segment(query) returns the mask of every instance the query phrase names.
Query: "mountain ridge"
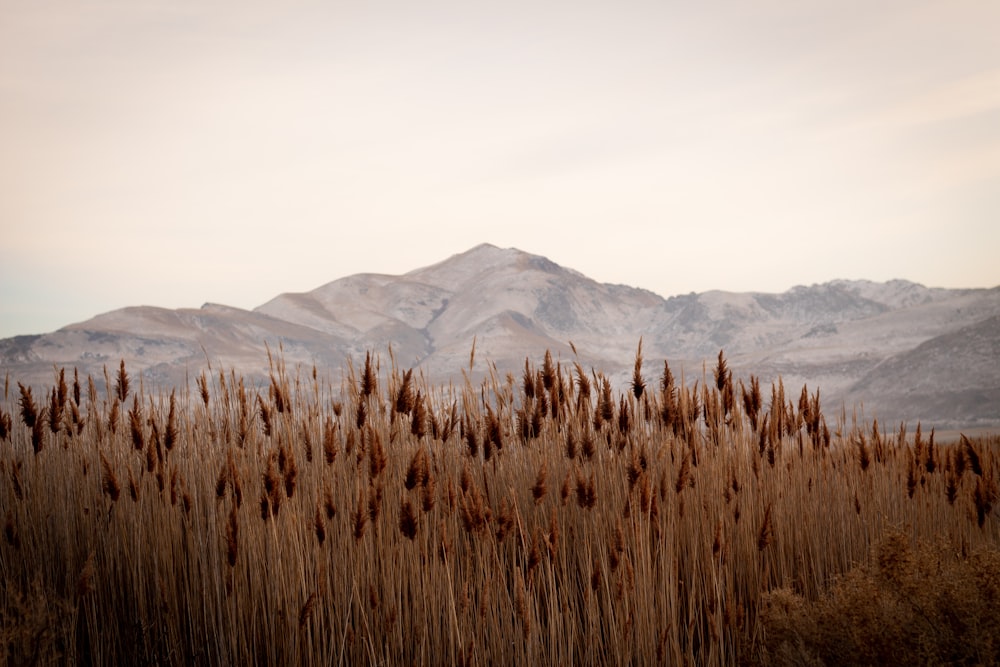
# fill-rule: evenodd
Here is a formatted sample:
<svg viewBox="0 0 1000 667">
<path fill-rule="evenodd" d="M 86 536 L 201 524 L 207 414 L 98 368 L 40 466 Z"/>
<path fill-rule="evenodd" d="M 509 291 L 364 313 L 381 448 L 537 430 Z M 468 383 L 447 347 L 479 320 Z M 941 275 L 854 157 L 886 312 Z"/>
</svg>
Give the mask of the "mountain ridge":
<svg viewBox="0 0 1000 667">
<path fill-rule="evenodd" d="M 849 405 L 858 401 L 887 418 L 956 425 L 1000 425 L 1000 356 L 1000 326 L 992 326 L 1000 313 L 1000 288 L 960 289 L 931 288 L 909 281 L 836 280 L 808 286 L 798 285 L 782 293 L 712 291 L 664 297 L 642 288 L 599 282 L 539 255 L 483 243 L 439 262 L 398 275 L 363 273 L 341 277 L 307 292 L 283 292 L 249 311 L 217 303 L 177 310 L 132 305 L 40 335 L 0 339 L 0 365 L 17 379 L 38 384 L 51 383 L 53 365 L 77 368 L 96 377 L 123 358 L 151 384 L 180 384 L 210 362 L 214 368 L 233 368 L 252 377 L 267 377 L 266 343 L 282 350 L 287 363 L 338 369 L 369 351 L 386 354 L 390 346 L 399 366 L 422 368 L 431 379 L 453 379 L 467 366 L 473 339 L 478 360 L 488 360 L 502 371 L 520 372 L 526 357 L 537 358 L 548 348 L 555 357 L 603 370 L 622 385 L 627 381 L 640 336 L 649 375 L 660 371 L 663 360 L 699 379 L 701 367 L 723 349 L 737 375 L 755 374 L 766 382 L 782 375 L 787 386 L 803 382 L 822 389 L 828 400 Z M 932 367 L 937 388 L 928 389 L 921 372 Z M 881 382 L 880 367 L 893 383 Z"/>
</svg>

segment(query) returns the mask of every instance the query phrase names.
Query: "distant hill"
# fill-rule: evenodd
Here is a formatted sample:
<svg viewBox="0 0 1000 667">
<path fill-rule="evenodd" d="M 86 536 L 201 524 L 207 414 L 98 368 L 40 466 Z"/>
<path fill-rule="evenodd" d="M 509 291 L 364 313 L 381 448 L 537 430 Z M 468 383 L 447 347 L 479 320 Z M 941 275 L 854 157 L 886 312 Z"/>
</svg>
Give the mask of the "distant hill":
<svg viewBox="0 0 1000 667">
<path fill-rule="evenodd" d="M 467 365 L 474 338 L 479 372 L 491 361 L 502 372 L 519 372 L 528 356 L 537 361 L 547 348 L 557 358 L 604 370 L 624 384 L 642 336 L 646 377 L 656 379 L 666 358 L 675 374 L 699 380 L 722 348 L 737 376 L 753 373 L 768 383 L 781 374 L 787 387 L 818 387 L 828 410 L 863 402 L 866 415 L 887 421 L 916 420 L 941 428 L 1000 427 L 1000 289 L 938 289 L 900 280 L 881 283 L 842 280 L 793 288 L 781 294 L 709 292 L 664 298 L 647 290 L 598 282 L 542 257 L 517 250 L 481 245 L 439 263 L 400 275 L 358 274 L 342 278 L 305 293 L 283 293 L 251 311 L 209 304 L 197 309 L 173 310 L 144 306 L 120 309 L 48 334 L 0 339 L 0 367 L 17 379 L 40 385 L 52 383 L 53 366 L 78 367 L 81 373 L 102 377 L 105 364 L 113 371 L 121 358 L 150 385 L 182 384 L 210 363 L 215 370 L 232 368 L 254 379 L 267 376 L 266 342 L 274 352 L 281 346 L 286 364 L 337 370 L 373 349 L 387 361 L 389 345 L 399 366 L 421 368 L 431 379 L 455 378 Z"/>
</svg>

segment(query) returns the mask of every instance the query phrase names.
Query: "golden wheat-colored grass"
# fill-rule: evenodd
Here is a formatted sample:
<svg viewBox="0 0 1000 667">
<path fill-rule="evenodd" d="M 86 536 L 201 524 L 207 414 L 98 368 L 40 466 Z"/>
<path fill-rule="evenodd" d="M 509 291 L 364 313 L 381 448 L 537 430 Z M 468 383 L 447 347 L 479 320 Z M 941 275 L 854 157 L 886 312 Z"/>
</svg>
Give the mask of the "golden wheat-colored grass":
<svg viewBox="0 0 1000 667">
<path fill-rule="evenodd" d="M 212 368 L 196 377 L 195 388 L 148 394 L 123 365 L 102 383 L 57 371 L 51 388 L 6 387 L 0 409 L 0 495 L 4 527 L 0 550 L 0 655 L 7 663 L 124 664 L 715 664 L 871 661 L 896 653 L 879 642 L 910 641 L 923 662 L 959 658 L 984 663 L 996 660 L 998 554 L 996 437 L 940 444 L 930 434 L 823 414 L 818 390 L 789 398 L 779 380 L 764 397 L 758 378 L 735 381 L 721 352 L 712 375 L 693 382 L 677 379 L 665 361 L 658 383 L 645 377 L 640 343 L 630 386 L 616 395 L 607 377 L 544 355 L 540 369 L 527 359 L 520 378 L 492 373 L 480 384 L 435 386 L 371 354 L 336 387 L 315 370 L 289 373 L 278 358 L 264 386 Z M 882 616 L 858 609 L 863 591 L 880 591 Z M 858 634 L 866 619 L 891 628 L 880 634 Z"/>
</svg>

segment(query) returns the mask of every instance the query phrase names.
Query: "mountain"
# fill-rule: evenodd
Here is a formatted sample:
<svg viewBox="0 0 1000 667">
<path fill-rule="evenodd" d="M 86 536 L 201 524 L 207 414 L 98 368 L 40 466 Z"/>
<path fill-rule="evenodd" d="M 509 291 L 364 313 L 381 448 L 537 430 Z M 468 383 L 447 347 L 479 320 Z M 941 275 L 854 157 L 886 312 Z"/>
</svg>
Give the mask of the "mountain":
<svg viewBox="0 0 1000 667">
<path fill-rule="evenodd" d="M 622 385 L 628 381 L 638 341 L 642 336 L 647 380 L 655 381 L 666 358 L 675 374 L 700 381 L 722 348 L 738 378 L 753 373 L 768 382 L 782 375 L 787 387 L 819 387 L 827 409 L 864 403 L 865 414 L 887 421 L 918 420 L 941 427 L 1000 426 L 1000 289 L 938 289 L 900 280 L 883 283 L 841 280 L 793 288 L 781 294 L 709 292 L 665 298 L 646 290 L 597 282 L 538 255 L 482 244 L 439 263 L 400 275 L 356 274 L 306 292 L 282 294 L 250 311 L 207 303 L 199 309 L 170 310 L 145 306 L 113 311 L 49 334 L 0 339 L 0 367 L 16 379 L 40 385 L 53 382 L 53 366 L 79 367 L 80 372 L 102 379 L 105 365 L 113 371 L 121 358 L 150 385 L 184 384 L 210 362 L 214 370 L 234 368 L 255 380 L 267 377 L 266 342 L 273 352 L 280 347 L 287 365 L 339 369 L 373 349 L 386 359 L 389 345 L 398 366 L 419 368 L 438 381 L 460 377 L 475 339 L 478 373 L 491 361 L 501 373 L 519 373 L 527 356 L 537 361 L 546 349 L 562 360 L 604 370 Z"/>
</svg>

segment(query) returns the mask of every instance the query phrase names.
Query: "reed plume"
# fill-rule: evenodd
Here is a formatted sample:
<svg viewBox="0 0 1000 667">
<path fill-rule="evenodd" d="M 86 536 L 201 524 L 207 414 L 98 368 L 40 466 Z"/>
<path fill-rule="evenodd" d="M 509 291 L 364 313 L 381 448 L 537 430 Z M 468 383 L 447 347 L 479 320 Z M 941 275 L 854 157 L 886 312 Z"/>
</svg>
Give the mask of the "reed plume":
<svg viewBox="0 0 1000 667">
<path fill-rule="evenodd" d="M 632 392 L 636 399 L 641 398 L 646 388 L 646 383 L 642 376 L 641 370 L 643 361 L 642 350 L 642 338 L 640 337 L 634 363 L 631 385 Z"/>
<path fill-rule="evenodd" d="M 54 387 L 50 394 L 50 403 L 48 411 L 48 421 L 49 429 L 54 436 L 58 434 L 62 427 L 63 410 L 65 403 L 65 396 L 61 400 L 59 393 Z"/>
<path fill-rule="evenodd" d="M 410 461 L 404 480 L 404 485 L 407 490 L 411 490 L 418 486 L 422 486 L 426 484 L 429 473 L 429 459 L 425 448 L 422 447 L 417 449 Z"/>
<path fill-rule="evenodd" d="M 9 439 L 12 428 L 13 428 L 10 414 L 6 413 L 0 407 L 0 441 L 5 441 Z"/>
<path fill-rule="evenodd" d="M 402 534 L 410 540 L 414 540 L 417 530 L 417 517 L 411 502 L 407 499 L 403 499 L 400 509 L 399 527 Z"/>
<path fill-rule="evenodd" d="M 766 507 L 763 519 L 758 533 L 757 544 L 758 551 L 763 551 L 772 543 L 774 535 L 772 516 L 772 505 L 769 503 Z"/>
<path fill-rule="evenodd" d="M 127 373 L 124 360 L 121 360 L 119 370 L 116 377 L 115 392 L 119 403 L 124 403 L 130 391 L 130 379 Z"/>
<path fill-rule="evenodd" d="M 322 546 L 326 537 L 326 527 L 322 509 L 322 503 L 317 503 L 316 510 L 313 519 L 313 528 L 319 545 Z"/>
<path fill-rule="evenodd" d="M 363 489 L 359 490 L 356 510 L 353 514 L 353 534 L 356 541 L 361 540 L 364 536 L 368 518 L 368 514 L 366 506 L 366 495 Z"/>
<path fill-rule="evenodd" d="M 540 503 L 546 494 L 547 490 L 546 484 L 547 476 L 547 462 L 543 461 L 537 473 L 535 482 L 531 489 L 533 498 L 536 505 Z"/>
<path fill-rule="evenodd" d="M 103 453 L 99 454 L 102 467 L 102 487 L 105 494 L 114 502 L 118 500 L 120 493 L 120 486 L 117 477 L 108 460 Z"/>
<path fill-rule="evenodd" d="M 166 427 L 164 434 L 164 447 L 168 453 L 173 450 L 178 438 L 178 433 L 176 423 L 176 402 L 175 393 L 171 391 L 169 402 L 169 409 Z"/>
<path fill-rule="evenodd" d="M 38 409 L 34 401 L 32 394 L 32 389 L 18 382 L 18 386 L 20 394 L 20 398 L 19 402 L 22 420 L 27 428 L 32 429 L 38 419 Z"/>
</svg>

